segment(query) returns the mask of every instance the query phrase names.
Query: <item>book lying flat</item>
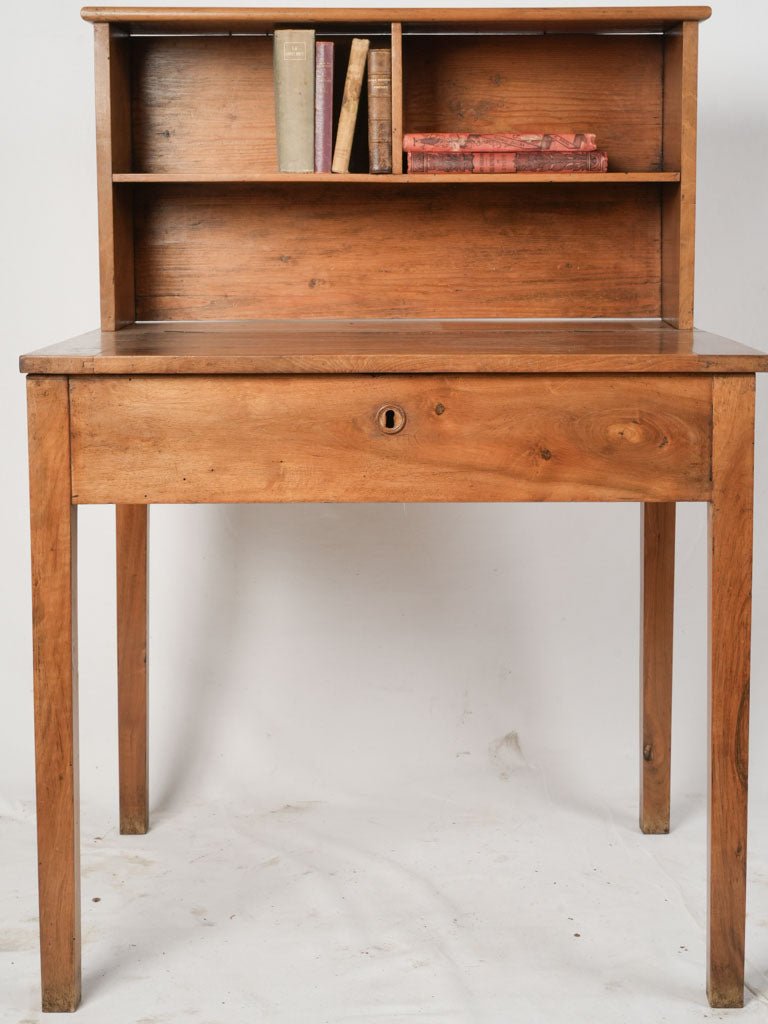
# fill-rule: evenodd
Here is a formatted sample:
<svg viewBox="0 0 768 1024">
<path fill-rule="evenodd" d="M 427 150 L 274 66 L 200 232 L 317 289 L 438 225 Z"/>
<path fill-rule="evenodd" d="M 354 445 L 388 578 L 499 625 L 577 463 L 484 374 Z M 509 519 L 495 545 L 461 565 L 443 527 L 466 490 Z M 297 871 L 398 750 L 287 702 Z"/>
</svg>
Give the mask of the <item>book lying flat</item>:
<svg viewBox="0 0 768 1024">
<path fill-rule="evenodd" d="M 409 133 L 404 136 L 403 149 L 407 152 L 429 152 L 433 153 L 542 151 L 560 152 L 591 151 L 596 150 L 595 133 L 530 133 L 516 132 L 494 133 L 455 133 Z"/>
<path fill-rule="evenodd" d="M 483 153 L 468 152 L 462 153 L 420 153 L 408 152 L 407 157 L 407 169 L 409 173 L 553 173 L 606 172 L 607 168 L 607 153 L 599 151 L 591 152 L 505 152 Z"/>
</svg>

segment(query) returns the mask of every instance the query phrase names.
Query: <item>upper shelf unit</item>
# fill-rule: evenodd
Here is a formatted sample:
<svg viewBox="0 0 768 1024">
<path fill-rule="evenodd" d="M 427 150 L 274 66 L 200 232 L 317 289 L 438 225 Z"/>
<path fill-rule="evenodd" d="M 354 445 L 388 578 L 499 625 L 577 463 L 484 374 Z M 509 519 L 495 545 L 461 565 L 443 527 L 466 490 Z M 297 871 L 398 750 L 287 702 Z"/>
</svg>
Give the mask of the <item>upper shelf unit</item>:
<svg viewBox="0 0 768 1024">
<path fill-rule="evenodd" d="M 108 330 L 138 320 L 292 317 L 662 317 L 679 328 L 692 326 L 696 110 L 697 23 L 711 14 L 707 7 L 556 9 L 359 9 L 85 8 L 83 14 L 95 27 L 103 327 Z M 274 28 L 289 25 L 309 27 L 336 44 L 336 77 L 341 85 L 353 35 L 392 51 L 392 174 L 367 174 L 366 112 L 363 98 L 349 174 L 280 174 L 277 164 L 273 62 Z M 401 158 L 403 133 L 511 131 L 594 132 L 609 161 L 607 174 L 405 174 Z"/>
<path fill-rule="evenodd" d="M 450 23 L 438 21 L 436 10 L 426 25 L 420 23 L 426 12 L 412 11 L 407 21 L 372 22 L 372 12 L 323 10 L 281 12 L 281 22 L 314 26 L 318 37 L 336 40 L 336 105 L 338 109 L 351 34 L 365 33 L 375 45 L 393 49 L 393 174 L 402 173 L 402 135 L 406 132 L 593 131 L 608 156 L 609 171 L 633 176 L 604 178 L 613 181 L 675 181 L 680 168 L 664 150 L 664 62 L 667 36 L 659 28 L 672 25 L 682 9 L 618 10 L 599 9 L 504 12 L 474 12 L 450 11 Z M 130 30 L 123 43 L 128 106 L 122 128 L 128 136 L 113 167 L 114 182 L 209 181 L 280 181 L 276 159 L 272 37 L 275 11 L 107 9 L 85 8 L 84 16 L 100 25 L 110 21 L 116 36 Z M 363 95 L 351 168 L 354 175 L 367 173 L 365 94 Z M 705 17 L 709 9 L 691 7 L 685 16 Z M 564 181 L 564 175 L 542 175 L 533 181 Z M 239 29 L 259 34 L 216 34 Z M 462 176 L 455 184 L 481 180 Z M 567 180 L 593 180 L 597 174 Z M 596 23 L 605 31 L 587 32 Z M 627 31 L 608 32 L 610 25 Z"/>
</svg>

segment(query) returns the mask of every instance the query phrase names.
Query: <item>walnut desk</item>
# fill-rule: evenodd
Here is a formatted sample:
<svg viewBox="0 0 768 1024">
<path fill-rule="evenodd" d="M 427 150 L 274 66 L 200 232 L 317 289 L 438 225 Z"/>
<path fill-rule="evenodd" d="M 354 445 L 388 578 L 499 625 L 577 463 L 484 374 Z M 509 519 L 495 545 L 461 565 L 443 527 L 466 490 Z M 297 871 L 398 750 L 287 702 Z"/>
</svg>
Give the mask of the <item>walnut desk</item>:
<svg viewBox="0 0 768 1024">
<path fill-rule="evenodd" d="M 152 503 L 338 501 L 631 501 L 643 503 L 640 827 L 646 832 L 668 832 L 675 502 L 702 501 L 710 506 L 708 994 L 713 1006 L 739 1006 L 743 1000 L 748 716 L 752 545 L 754 374 L 768 369 L 768 356 L 692 327 L 697 33 L 708 8 L 444 10 L 85 9 L 95 28 L 102 330 L 21 358 L 28 386 L 40 919 L 43 1009 L 75 1010 L 80 996 L 75 539 L 77 505 L 108 502 L 117 508 L 119 754 L 121 833 L 147 830 L 147 507 Z M 595 131 L 608 150 L 613 170 L 605 175 L 465 175 L 409 177 L 397 165 L 391 175 L 281 175 L 275 167 L 271 34 L 276 23 L 313 25 L 336 44 L 340 67 L 351 34 L 369 35 L 392 49 L 394 153 L 405 130 L 500 130 L 514 125 Z"/>
</svg>

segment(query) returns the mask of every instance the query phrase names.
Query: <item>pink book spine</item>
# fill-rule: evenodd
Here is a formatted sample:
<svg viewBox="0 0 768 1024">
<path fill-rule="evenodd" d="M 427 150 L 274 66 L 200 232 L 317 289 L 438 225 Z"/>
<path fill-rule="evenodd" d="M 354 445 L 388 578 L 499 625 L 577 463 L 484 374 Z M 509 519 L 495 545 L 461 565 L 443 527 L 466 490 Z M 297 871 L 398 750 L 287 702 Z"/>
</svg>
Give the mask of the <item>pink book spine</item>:
<svg viewBox="0 0 768 1024">
<path fill-rule="evenodd" d="M 558 173 L 607 172 L 607 155 L 604 151 L 567 153 L 555 152 L 479 153 L 407 153 L 407 168 L 409 173 Z"/>
<path fill-rule="evenodd" d="M 315 154 L 314 163 L 316 172 L 330 172 L 332 157 L 332 125 L 334 42 L 316 42 L 315 80 Z"/>
<path fill-rule="evenodd" d="M 419 152 L 442 153 L 540 151 L 560 152 L 591 151 L 596 150 L 596 138 L 594 133 L 534 133 L 509 132 L 505 133 L 411 133 L 404 136 L 403 147 L 406 152 Z"/>
</svg>

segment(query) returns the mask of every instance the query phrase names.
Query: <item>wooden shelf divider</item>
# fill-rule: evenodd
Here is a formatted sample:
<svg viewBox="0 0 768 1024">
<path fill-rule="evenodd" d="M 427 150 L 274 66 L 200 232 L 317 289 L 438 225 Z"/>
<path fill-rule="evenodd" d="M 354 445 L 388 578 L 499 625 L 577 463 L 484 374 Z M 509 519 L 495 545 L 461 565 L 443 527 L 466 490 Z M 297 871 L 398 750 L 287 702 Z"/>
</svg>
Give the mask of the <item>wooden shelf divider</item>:
<svg viewBox="0 0 768 1024">
<path fill-rule="evenodd" d="M 402 22 L 393 22 L 391 28 L 391 83 L 392 105 L 392 173 L 397 176 L 402 176 L 403 170 L 402 148 L 403 138 L 403 51 Z"/>
</svg>

